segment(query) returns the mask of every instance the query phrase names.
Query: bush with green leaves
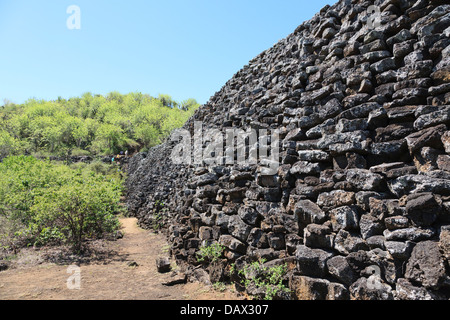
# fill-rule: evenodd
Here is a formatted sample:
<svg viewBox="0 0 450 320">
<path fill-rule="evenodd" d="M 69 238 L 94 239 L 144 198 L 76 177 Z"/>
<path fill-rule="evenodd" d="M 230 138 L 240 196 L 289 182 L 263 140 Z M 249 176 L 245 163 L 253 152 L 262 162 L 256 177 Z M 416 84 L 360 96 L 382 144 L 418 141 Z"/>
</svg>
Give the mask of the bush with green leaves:
<svg viewBox="0 0 450 320">
<path fill-rule="evenodd" d="M 11 249 L 25 245 L 42 245 L 54 242 L 58 243 L 69 244 L 77 251 L 81 250 L 83 242 L 88 239 L 100 238 L 117 230 L 119 225 L 116 214 L 123 210 L 119 203 L 122 192 L 122 181 L 115 177 L 96 173 L 87 167 L 83 169 L 73 169 L 67 166 L 39 160 L 32 157 L 19 156 L 5 158 L 0 165 L 0 214 L 3 220 L 7 220 L 12 227 L 6 230 L 1 230 L 0 245 Z"/>
<path fill-rule="evenodd" d="M 156 200 L 154 204 L 151 216 L 151 226 L 153 230 L 157 232 L 158 231 L 163 227 L 165 220 L 166 215 L 167 217 L 168 211 L 169 209 L 166 207 L 164 202 L 159 200 Z"/>
<path fill-rule="evenodd" d="M 161 95 L 156 98 L 140 93 L 121 94 L 117 92 L 112 92 L 105 96 L 87 93 L 80 97 L 48 101 L 31 99 L 20 105 L 10 103 L 0 107 L 0 160 L 5 157 L 13 155 L 30 154 L 42 156 L 56 155 L 66 157 L 73 155 L 111 155 L 127 149 L 135 150 L 146 149 L 159 144 L 175 129 L 181 127 L 199 106 L 193 98 L 180 103 L 176 102 L 169 95 Z"/>
<path fill-rule="evenodd" d="M 241 279 L 241 284 L 247 289 L 252 288 L 260 289 L 264 295 L 264 300 L 273 300 L 273 299 L 290 293 L 290 289 L 284 284 L 285 279 L 284 279 L 287 272 L 287 264 L 268 267 L 265 265 L 266 259 L 261 259 L 247 264 L 237 272 Z M 232 272 L 236 271 L 234 266 L 232 266 Z"/>
<path fill-rule="evenodd" d="M 200 247 L 198 252 L 197 253 L 197 261 L 200 262 L 216 263 L 222 256 L 225 249 L 225 247 L 220 244 L 216 242 L 215 243 L 208 245 L 204 245 Z"/>
<path fill-rule="evenodd" d="M 17 254 L 19 250 L 27 244 L 30 237 L 28 229 L 21 222 L 17 220 L 9 219 L 7 217 L 0 215 L 0 249 Z"/>
</svg>

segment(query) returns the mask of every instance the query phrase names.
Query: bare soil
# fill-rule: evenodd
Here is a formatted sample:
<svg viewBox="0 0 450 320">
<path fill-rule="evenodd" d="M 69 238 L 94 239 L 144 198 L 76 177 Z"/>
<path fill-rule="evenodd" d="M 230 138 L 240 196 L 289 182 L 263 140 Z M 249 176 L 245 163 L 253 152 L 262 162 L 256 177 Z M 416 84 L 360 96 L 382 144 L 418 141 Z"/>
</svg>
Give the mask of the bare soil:
<svg viewBox="0 0 450 320">
<path fill-rule="evenodd" d="M 11 267 L 7 270 L 0 273 L 0 300 L 237 300 L 242 299 L 230 286 L 221 291 L 213 290 L 212 286 L 207 286 L 200 283 L 188 283 L 169 286 L 162 285 L 177 278 L 177 265 L 172 263 L 172 272 L 163 274 L 158 273 L 155 262 L 158 257 L 168 257 L 168 250 L 169 246 L 163 235 L 158 235 L 142 229 L 138 227 L 136 219 L 132 218 L 121 218 L 123 237 L 116 241 L 98 241 L 89 244 L 89 254 L 82 257 L 72 255 L 67 248 L 49 248 L 45 250 L 25 249 L 11 261 Z M 81 277 L 80 289 L 68 289 L 67 282 L 72 273 L 67 273 L 70 265 L 78 265 Z"/>
</svg>

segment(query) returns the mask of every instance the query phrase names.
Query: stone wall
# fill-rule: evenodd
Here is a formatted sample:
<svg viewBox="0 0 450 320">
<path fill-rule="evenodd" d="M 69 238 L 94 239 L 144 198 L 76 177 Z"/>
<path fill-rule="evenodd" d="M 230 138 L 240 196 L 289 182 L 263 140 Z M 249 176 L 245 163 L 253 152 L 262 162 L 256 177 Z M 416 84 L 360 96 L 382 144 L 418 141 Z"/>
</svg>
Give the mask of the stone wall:
<svg viewBox="0 0 450 320">
<path fill-rule="evenodd" d="M 295 32 L 252 60 L 230 80 L 183 127 L 193 133 L 195 121 L 201 121 L 205 128 L 279 129 L 281 139 L 280 166 L 275 176 L 261 176 L 259 165 L 174 165 L 169 158 L 176 142 L 169 141 L 145 154 L 136 155 L 129 163 L 128 204 L 131 213 L 139 218 L 141 225 L 151 228 L 162 217 L 171 246 L 171 252 L 177 260 L 193 266 L 198 264 L 195 254 L 201 245 L 218 242 L 225 246 L 226 264 L 241 265 L 263 257 L 269 265 L 289 264 L 288 283 L 295 299 L 450 299 L 450 6 L 443 1 L 421 0 L 396 0 L 374 1 L 341 0 L 335 5 L 325 7 L 309 21 L 298 27 Z M 371 29 L 368 8 L 374 4 L 381 10 L 380 26 Z M 222 279 L 215 271 L 211 280 Z"/>
</svg>

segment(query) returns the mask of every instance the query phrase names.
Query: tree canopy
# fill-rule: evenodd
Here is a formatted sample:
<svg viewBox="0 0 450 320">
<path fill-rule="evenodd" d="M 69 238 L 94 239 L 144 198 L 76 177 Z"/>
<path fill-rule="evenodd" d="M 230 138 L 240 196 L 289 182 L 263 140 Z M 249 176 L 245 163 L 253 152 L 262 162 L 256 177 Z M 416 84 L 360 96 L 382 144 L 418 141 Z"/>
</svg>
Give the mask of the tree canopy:
<svg viewBox="0 0 450 320">
<path fill-rule="evenodd" d="M 127 149 L 140 150 L 152 147 L 162 142 L 170 133 L 174 129 L 182 126 L 200 105 L 192 98 L 181 102 L 176 102 L 168 95 L 160 95 L 156 98 L 149 95 L 136 92 L 127 94 L 122 94 L 118 92 L 111 92 L 105 96 L 86 93 L 79 97 L 64 99 L 60 97 L 56 100 L 50 101 L 31 99 L 23 104 L 17 105 L 9 102 L 0 108 L 0 160 L 10 155 L 28 154 L 33 155 L 56 155 L 69 153 L 75 155 L 111 155 Z"/>
</svg>

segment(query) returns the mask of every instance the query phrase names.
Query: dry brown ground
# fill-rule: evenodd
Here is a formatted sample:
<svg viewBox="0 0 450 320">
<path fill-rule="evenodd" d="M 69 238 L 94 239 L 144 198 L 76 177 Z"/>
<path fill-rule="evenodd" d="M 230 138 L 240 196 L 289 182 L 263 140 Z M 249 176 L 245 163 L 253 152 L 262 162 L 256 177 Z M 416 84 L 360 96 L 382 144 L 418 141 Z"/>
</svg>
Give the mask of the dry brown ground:
<svg viewBox="0 0 450 320">
<path fill-rule="evenodd" d="M 168 256 L 168 244 L 163 235 L 157 235 L 139 228 L 136 219 L 124 217 L 121 221 L 123 227 L 124 237 L 116 241 L 97 243 L 95 254 L 75 264 L 80 265 L 81 279 L 81 288 L 77 290 L 68 290 L 67 285 L 67 279 L 72 275 L 67 273 L 68 266 L 76 263 L 68 259 L 64 260 L 66 256 L 60 252 L 47 252 L 43 258 L 42 251 L 26 250 L 13 261 L 14 267 L 0 273 L 0 300 L 230 300 L 241 299 L 230 287 L 221 292 L 199 283 L 187 283 L 169 287 L 162 284 L 173 279 L 174 272 L 163 274 L 157 272 L 155 261 L 157 257 Z M 136 262 L 138 266 L 129 266 L 130 262 Z"/>
</svg>

